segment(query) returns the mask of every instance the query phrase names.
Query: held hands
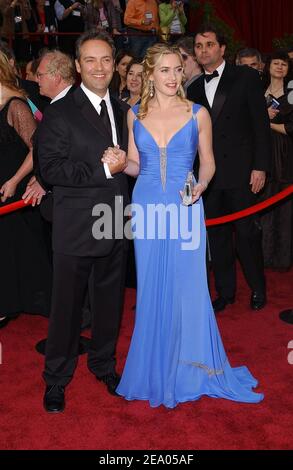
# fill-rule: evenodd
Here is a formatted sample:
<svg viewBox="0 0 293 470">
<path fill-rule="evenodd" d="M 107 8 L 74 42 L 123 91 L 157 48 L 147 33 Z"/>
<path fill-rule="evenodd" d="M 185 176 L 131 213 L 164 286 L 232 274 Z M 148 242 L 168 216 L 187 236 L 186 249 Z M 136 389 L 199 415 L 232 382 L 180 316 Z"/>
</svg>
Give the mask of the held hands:
<svg viewBox="0 0 293 470">
<path fill-rule="evenodd" d="M 3 203 L 8 199 L 6 198 L 13 197 L 14 195 L 17 187 L 17 183 L 15 183 L 12 177 L 11 179 L 4 183 L 1 188 L 0 190 L 0 194 L 2 194 L 1 201 Z"/>
<path fill-rule="evenodd" d="M 116 173 L 122 172 L 126 167 L 127 166 L 127 162 L 126 153 L 118 147 L 120 145 L 116 145 L 113 149 L 113 147 L 108 147 L 108 148 L 104 153 L 102 158 L 102 162 L 108 164 L 109 170 L 112 175 Z"/>
<path fill-rule="evenodd" d="M 251 173 L 250 183 L 249 183 L 251 186 L 251 191 L 255 194 L 257 194 L 264 186 L 266 178 L 266 174 L 264 171 L 254 170 Z"/>
<path fill-rule="evenodd" d="M 42 199 L 42 198 L 46 193 L 46 192 L 42 187 L 37 180 L 35 176 L 33 176 L 28 183 L 25 192 L 22 197 L 22 198 L 26 204 L 32 199 L 32 206 L 34 207 L 36 204 L 39 205 Z"/>
</svg>

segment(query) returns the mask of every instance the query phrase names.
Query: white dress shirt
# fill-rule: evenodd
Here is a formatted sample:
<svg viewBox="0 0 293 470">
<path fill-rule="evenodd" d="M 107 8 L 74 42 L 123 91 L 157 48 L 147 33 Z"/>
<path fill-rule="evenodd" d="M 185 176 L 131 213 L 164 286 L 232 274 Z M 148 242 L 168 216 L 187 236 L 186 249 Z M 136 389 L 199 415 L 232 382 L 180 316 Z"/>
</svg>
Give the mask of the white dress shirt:
<svg viewBox="0 0 293 470">
<path fill-rule="evenodd" d="M 117 144 L 117 135 L 114 116 L 110 98 L 109 90 L 107 90 L 106 95 L 102 98 L 94 93 L 90 90 L 89 90 L 82 82 L 80 86 L 98 113 L 99 115 L 101 111 L 100 103 L 103 99 L 106 104 L 109 117 L 111 125 L 112 133 L 112 138 L 114 146 L 118 145 Z M 109 168 L 107 163 L 104 163 L 104 167 L 107 179 L 112 178 Z"/>
<path fill-rule="evenodd" d="M 51 104 L 61 99 L 66 96 L 66 95 L 72 86 L 73 85 L 70 85 L 68 86 L 64 89 L 56 96 L 51 100 L 50 104 Z"/>
<path fill-rule="evenodd" d="M 216 69 L 218 72 L 219 76 L 214 78 L 207 83 L 204 79 L 205 85 L 205 93 L 210 106 L 211 107 L 212 107 L 215 95 L 216 92 L 222 75 L 225 67 L 225 61 L 223 61 L 221 65 Z M 206 71 L 205 72 L 208 76 L 209 72 Z"/>
</svg>

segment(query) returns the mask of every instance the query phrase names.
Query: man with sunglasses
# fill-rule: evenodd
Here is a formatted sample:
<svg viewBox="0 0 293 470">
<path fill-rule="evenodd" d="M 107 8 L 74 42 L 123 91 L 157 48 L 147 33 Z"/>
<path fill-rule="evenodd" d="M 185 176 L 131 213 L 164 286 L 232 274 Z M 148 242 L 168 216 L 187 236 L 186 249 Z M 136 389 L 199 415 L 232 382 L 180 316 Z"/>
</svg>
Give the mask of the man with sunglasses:
<svg viewBox="0 0 293 470">
<path fill-rule="evenodd" d="M 189 87 L 195 80 L 201 76 L 202 72 L 202 67 L 198 63 L 195 56 L 194 52 L 193 43 L 194 42 L 192 37 L 187 37 L 187 36 L 179 39 L 176 43 L 180 50 L 183 59 L 184 67 L 184 73 L 186 80 L 183 87 L 186 94 Z"/>
</svg>

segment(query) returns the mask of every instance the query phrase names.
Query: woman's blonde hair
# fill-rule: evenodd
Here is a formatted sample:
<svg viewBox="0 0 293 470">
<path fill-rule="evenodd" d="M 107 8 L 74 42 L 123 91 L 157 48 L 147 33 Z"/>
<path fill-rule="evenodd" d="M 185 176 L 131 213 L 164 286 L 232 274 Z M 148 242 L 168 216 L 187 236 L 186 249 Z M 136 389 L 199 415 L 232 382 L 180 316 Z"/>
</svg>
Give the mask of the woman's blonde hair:
<svg viewBox="0 0 293 470">
<path fill-rule="evenodd" d="M 150 86 L 150 81 L 149 77 L 153 72 L 155 68 L 162 58 L 163 56 L 173 54 L 177 55 L 180 61 L 181 66 L 183 67 L 183 60 L 180 51 L 178 47 L 174 45 L 170 45 L 162 43 L 158 43 L 148 48 L 144 59 L 142 63 L 143 67 L 143 80 L 141 100 L 139 111 L 137 115 L 138 119 L 144 119 L 148 111 L 148 104 L 152 96 L 152 91 L 155 91 Z M 177 92 L 177 94 L 182 101 L 186 102 L 187 108 L 187 112 L 190 108 L 190 105 L 188 101 L 185 97 L 185 93 L 183 88 L 181 84 Z"/>
<path fill-rule="evenodd" d="M 0 51 L 0 85 L 4 86 L 10 89 L 11 90 L 21 94 L 24 96 L 26 96 L 25 92 L 19 87 L 17 77 L 12 66 L 9 61 L 7 57 L 4 53 Z"/>
</svg>

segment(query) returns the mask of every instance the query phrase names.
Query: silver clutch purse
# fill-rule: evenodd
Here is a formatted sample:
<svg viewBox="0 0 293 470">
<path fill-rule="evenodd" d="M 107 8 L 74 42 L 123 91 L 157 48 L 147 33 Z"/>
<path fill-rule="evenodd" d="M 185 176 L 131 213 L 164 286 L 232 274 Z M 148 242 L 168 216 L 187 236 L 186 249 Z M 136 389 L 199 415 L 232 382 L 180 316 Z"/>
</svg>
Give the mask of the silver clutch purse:
<svg viewBox="0 0 293 470">
<path fill-rule="evenodd" d="M 182 200 L 183 205 L 187 206 L 192 204 L 192 192 L 194 185 L 194 181 L 193 172 L 188 172 L 188 173 L 186 181 L 184 185 Z"/>
</svg>

